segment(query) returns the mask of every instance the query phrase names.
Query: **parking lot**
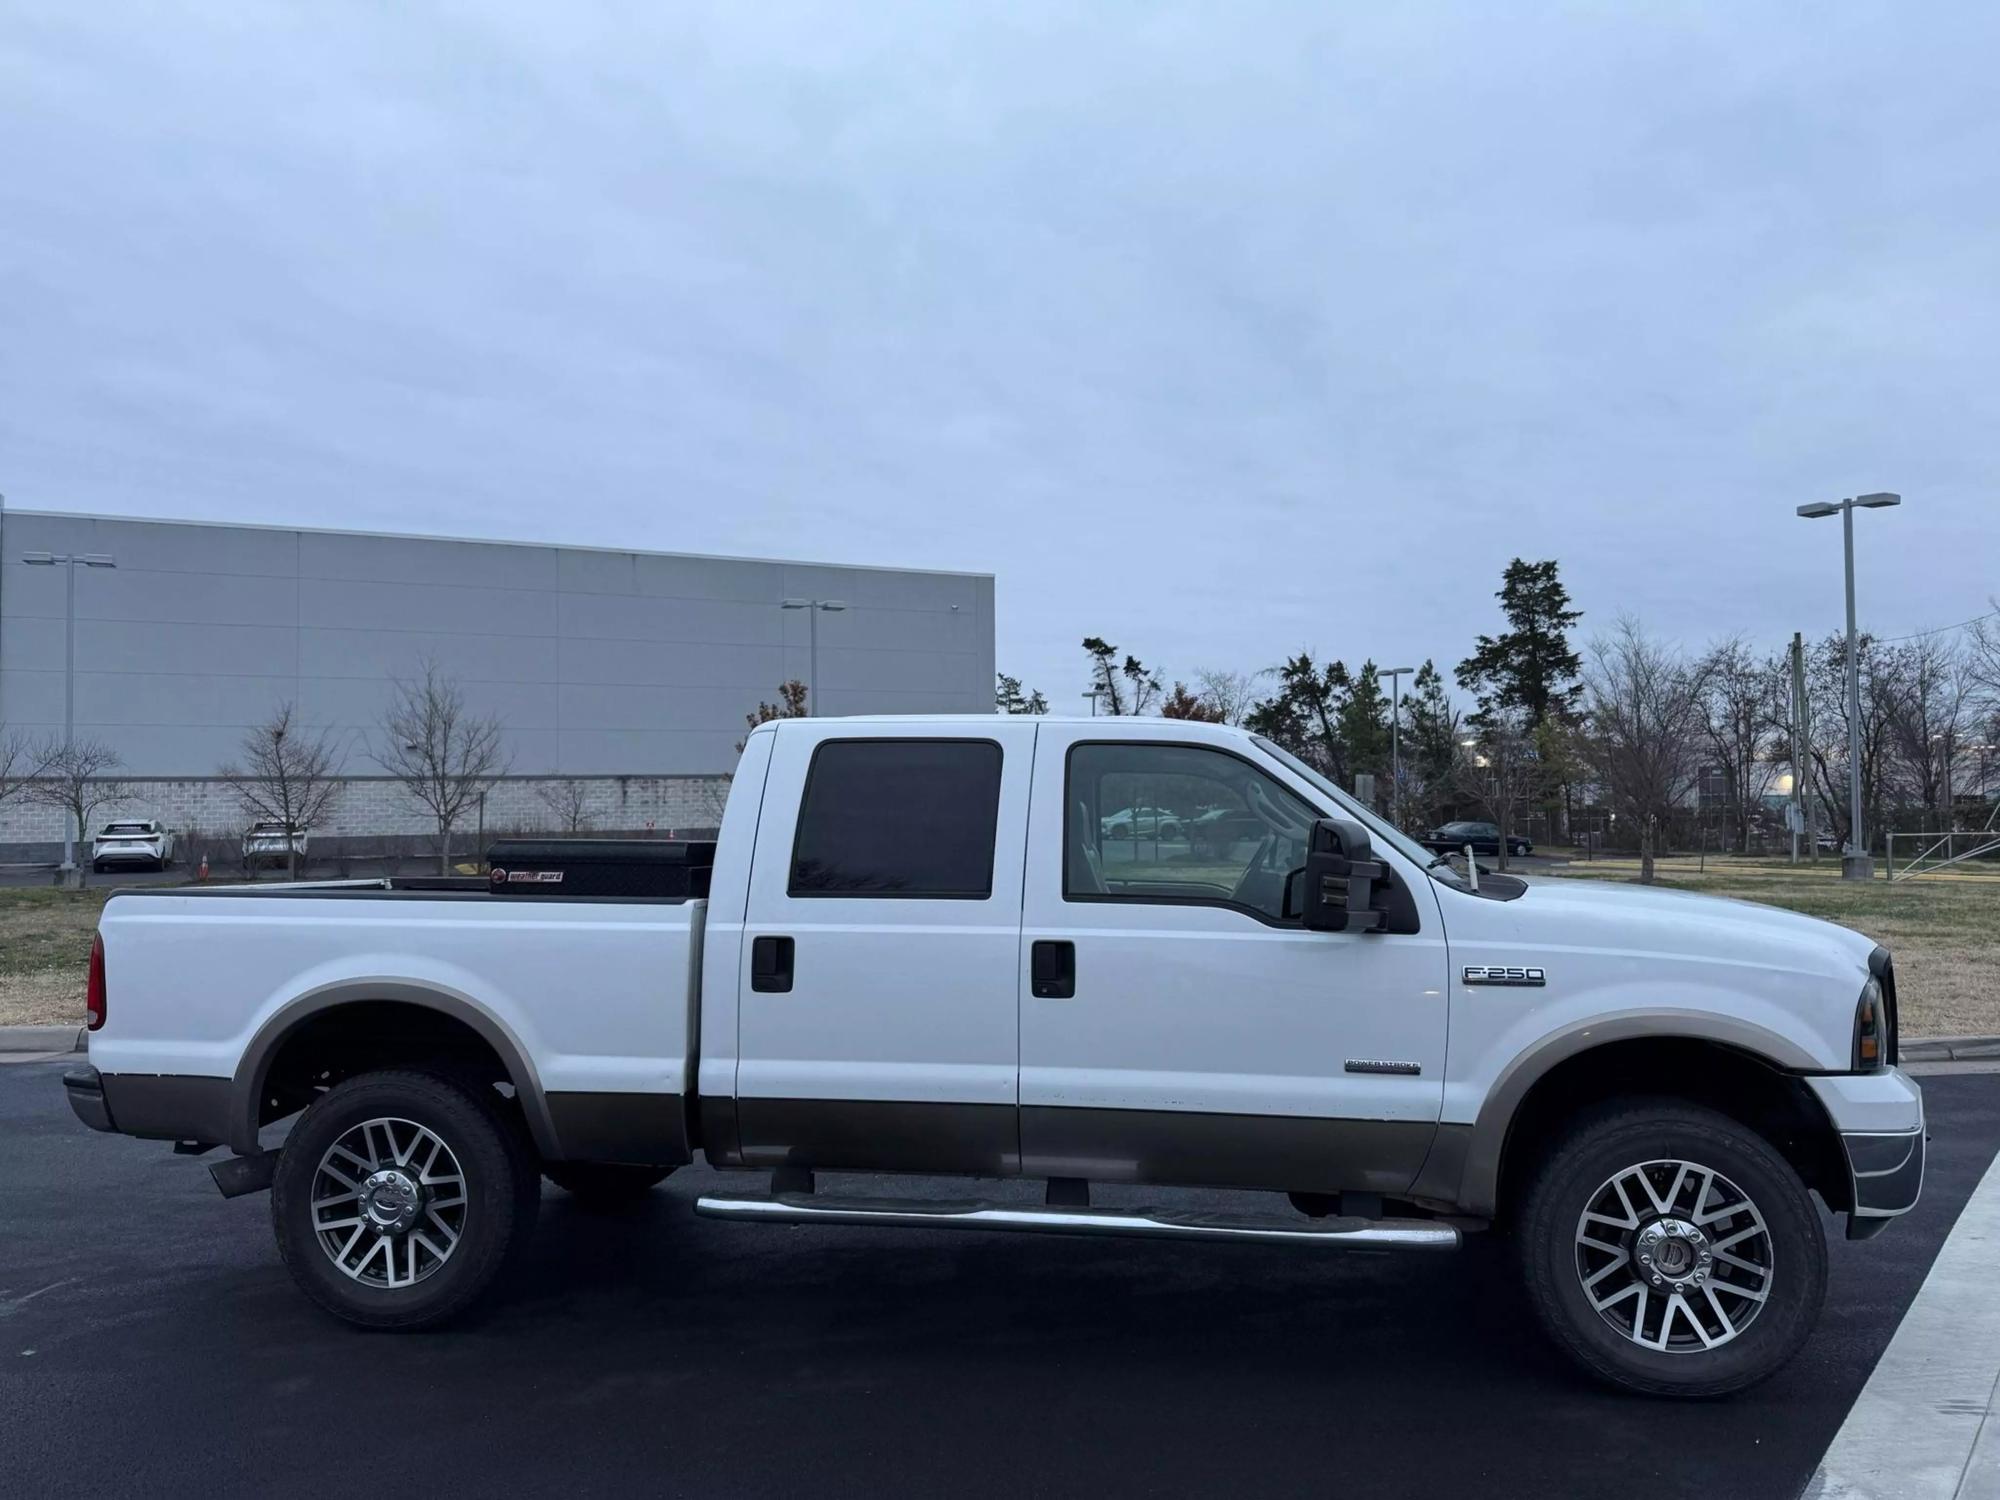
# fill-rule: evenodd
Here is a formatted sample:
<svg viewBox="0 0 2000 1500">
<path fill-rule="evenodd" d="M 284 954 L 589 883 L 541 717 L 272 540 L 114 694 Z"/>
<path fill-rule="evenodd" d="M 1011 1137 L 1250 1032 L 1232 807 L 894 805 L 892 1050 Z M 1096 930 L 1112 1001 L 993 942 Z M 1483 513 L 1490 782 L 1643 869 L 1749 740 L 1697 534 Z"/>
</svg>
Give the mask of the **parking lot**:
<svg viewBox="0 0 2000 1500">
<path fill-rule="evenodd" d="M 372 1336 L 332 1324 L 295 1294 L 270 1241 L 263 1197 L 220 1200 L 202 1167 L 159 1144 L 90 1134 L 71 1118 L 59 1089 L 60 1061 L 0 1066 L 0 1474 L 18 1495 L 435 1493 L 930 1494 L 1545 1494 L 1615 1492 L 1630 1483 L 1732 1497 L 1793 1496 L 1806 1481 L 1910 1301 L 1963 1202 L 2000 1145 L 2000 1079 L 1962 1075 L 1926 1081 L 1934 1142 L 1924 1203 L 1892 1232 L 1861 1246 L 1834 1239 L 1828 1313 L 1800 1359 L 1771 1383 L 1726 1403 L 1674 1405 L 1613 1395 L 1583 1382 L 1543 1344 L 1493 1246 L 1439 1258 L 1316 1257 L 1278 1250 L 854 1229 L 765 1230 L 697 1221 L 688 1206 L 710 1174 L 685 1170 L 630 1213 L 593 1217 L 551 1190 L 532 1251 L 512 1295 L 473 1324 L 430 1336 Z"/>
</svg>

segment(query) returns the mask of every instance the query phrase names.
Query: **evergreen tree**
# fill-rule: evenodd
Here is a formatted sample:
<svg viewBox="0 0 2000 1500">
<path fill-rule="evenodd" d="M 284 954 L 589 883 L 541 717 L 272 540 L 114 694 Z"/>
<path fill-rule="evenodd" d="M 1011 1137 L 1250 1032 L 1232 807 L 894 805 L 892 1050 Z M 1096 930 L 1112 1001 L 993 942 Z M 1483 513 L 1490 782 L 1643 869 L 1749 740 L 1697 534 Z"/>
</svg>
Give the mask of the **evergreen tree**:
<svg viewBox="0 0 2000 1500">
<path fill-rule="evenodd" d="M 1582 616 L 1572 607 L 1554 559 L 1531 563 L 1517 557 L 1507 566 L 1497 595 L 1510 628 L 1497 637 L 1480 635 L 1474 653 L 1459 664 L 1455 672 L 1459 686 L 1477 694 L 1481 719 L 1501 710 L 1520 710 L 1529 731 L 1538 728 L 1546 718 L 1570 714 L 1581 695 L 1581 655 L 1570 646 L 1567 632 Z"/>
<path fill-rule="evenodd" d="M 1040 689 L 1024 692 L 1020 678 L 1004 674 L 997 674 L 996 707 L 1000 713 L 1015 715 L 1043 715 L 1048 713 L 1048 703 Z"/>
</svg>

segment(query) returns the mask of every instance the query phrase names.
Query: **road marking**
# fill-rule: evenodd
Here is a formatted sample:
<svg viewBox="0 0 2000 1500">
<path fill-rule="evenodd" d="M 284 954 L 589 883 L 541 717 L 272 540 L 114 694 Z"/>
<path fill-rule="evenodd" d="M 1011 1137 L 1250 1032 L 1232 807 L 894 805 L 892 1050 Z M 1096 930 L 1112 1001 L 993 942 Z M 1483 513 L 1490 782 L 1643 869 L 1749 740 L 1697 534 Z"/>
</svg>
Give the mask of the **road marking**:
<svg viewBox="0 0 2000 1500">
<path fill-rule="evenodd" d="M 2000 1496 L 2000 1414 L 1993 1410 L 2000 1393 L 2000 1301 L 1991 1288 L 2000 1263 L 2000 1158 L 1996 1158 L 1967 1202 L 1914 1301 L 1804 1493 L 1806 1500 L 1949 1500 L 1958 1496 Z"/>
</svg>

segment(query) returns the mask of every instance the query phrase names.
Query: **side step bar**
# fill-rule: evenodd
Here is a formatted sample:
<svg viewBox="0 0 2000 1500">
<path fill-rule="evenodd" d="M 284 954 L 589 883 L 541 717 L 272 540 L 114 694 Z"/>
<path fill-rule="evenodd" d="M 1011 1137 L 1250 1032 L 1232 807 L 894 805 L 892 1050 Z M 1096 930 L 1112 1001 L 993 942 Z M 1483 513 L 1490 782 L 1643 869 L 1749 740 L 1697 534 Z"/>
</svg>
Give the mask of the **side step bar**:
<svg viewBox="0 0 2000 1500">
<path fill-rule="evenodd" d="M 695 1212 L 704 1217 L 741 1222 L 980 1230 L 1305 1245 L 1353 1250 L 1453 1250 L 1462 1239 L 1457 1227 L 1427 1220 L 1370 1220 L 1334 1217 L 1303 1221 L 1279 1215 L 1231 1216 L 1138 1209 L 1121 1211 L 1087 1207 L 1020 1205 L 973 1201 L 840 1198 L 823 1194 L 709 1195 L 696 1199 Z"/>
</svg>

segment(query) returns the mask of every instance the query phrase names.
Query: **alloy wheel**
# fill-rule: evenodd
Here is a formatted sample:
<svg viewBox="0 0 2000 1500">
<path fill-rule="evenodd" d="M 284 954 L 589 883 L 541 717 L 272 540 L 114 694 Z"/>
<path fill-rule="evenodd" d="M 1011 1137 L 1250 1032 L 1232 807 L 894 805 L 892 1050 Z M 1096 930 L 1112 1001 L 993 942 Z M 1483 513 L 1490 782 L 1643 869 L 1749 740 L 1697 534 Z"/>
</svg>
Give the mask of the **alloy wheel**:
<svg viewBox="0 0 2000 1500">
<path fill-rule="evenodd" d="M 365 1121 L 344 1132 L 322 1155 L 313 1180 L 310 1211 L 313 1231 L 326 1255 L 343 1274 L 359 1283 L 384 1289 L 411 1286 L 436 1273 L 451 1258 L 464 1233 L 468 1204 L 464 1172 L 449 1145 L 432 1129 L 402 1118 L 378 1118 Z"/>
<path fill-rule="evenodd" d="M 1575 1267 L 1585 1296 L 1600 1317 L 1623 1337 L 1647 1349 L 1672 1354 L 1706 1352 L 1739 1338 L 1767 1304 L 1775 1271 L 1773 1239 L 1762 1215 L 1747 1193 L 1720 1173 L 1699 1163 L 1669 1159 L 1638 1163 L 1613 1174 L 1588 1199 L 1575 1231 Z"/>
</svg>

